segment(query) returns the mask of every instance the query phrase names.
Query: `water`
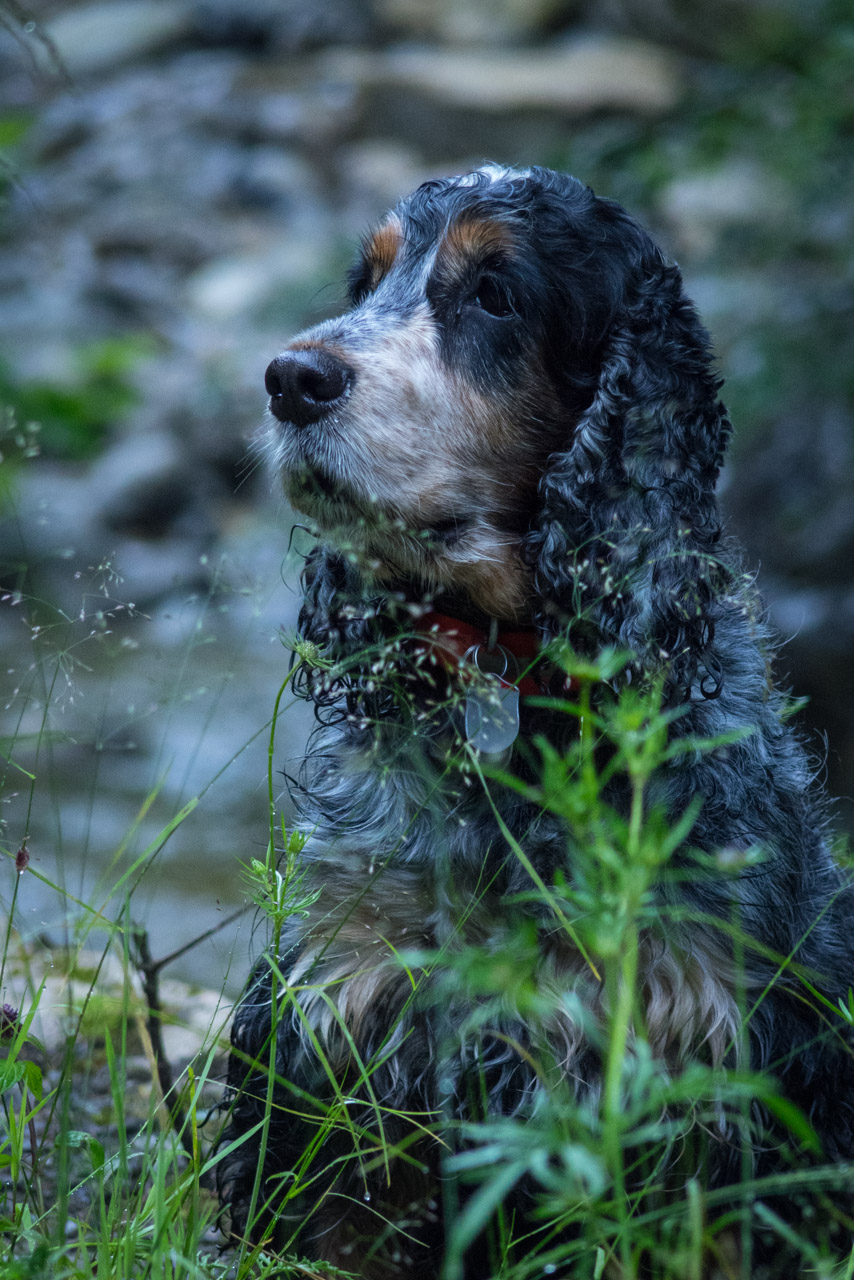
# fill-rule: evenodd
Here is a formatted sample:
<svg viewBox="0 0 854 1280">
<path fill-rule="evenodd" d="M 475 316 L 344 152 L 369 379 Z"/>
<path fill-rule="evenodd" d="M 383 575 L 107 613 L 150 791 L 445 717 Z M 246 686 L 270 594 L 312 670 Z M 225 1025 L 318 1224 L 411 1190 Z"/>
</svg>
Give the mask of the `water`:
<svg viewBox="0 0 854 1280">
<path fill-rule="evenodd" d="M 287 535 L 272 516 L 260 515 L 240 547 L 224 551 L 217 589 L 208 595 L 176 594 L 145 615 L 87 608 L 87 617 L 56 621 L 56 615 L 34 635 L 23 619 L 33 605 L 4 602 L 0 632 L 4 658 L 0 731 L 12 747 L 15 767 L 7 779 L 2 811 L 10 847 L 26 840 L 30 866 L 19 879 L 15 923 L 23 933 L 57 944 L 68 938 L 102 946 L 105 935 L 96 912 L 116 920 L 130 890 L 132 919 L 148 929 L 154 959 L 172 953 L 219 924 L 248 901 L 241 864 L 264 855 L 268 841 L 267 757 L 272 706 L 291 659 L 280 632 L 294 628 L 298 606 L 296 557 L 280 568 Z M 175 961 L 164 973 L 234 993 L 239 991 L 259 939 L 252 940 L 255 912 L 251 906 L 242 917 Z M 311 721 L 307 707 L 285 696 L 276 736 L 275 785 L 289 813 L 281 770 L 300 756 Z M 8 904 L 16 874 L 10 861 L 1 893 Z M 192 812 L 170 833 L 168 829 L 186 805 L 195 802 Z M 107 612 L 100 625 L 93 620 L 96 612 Z"/>
</svg>

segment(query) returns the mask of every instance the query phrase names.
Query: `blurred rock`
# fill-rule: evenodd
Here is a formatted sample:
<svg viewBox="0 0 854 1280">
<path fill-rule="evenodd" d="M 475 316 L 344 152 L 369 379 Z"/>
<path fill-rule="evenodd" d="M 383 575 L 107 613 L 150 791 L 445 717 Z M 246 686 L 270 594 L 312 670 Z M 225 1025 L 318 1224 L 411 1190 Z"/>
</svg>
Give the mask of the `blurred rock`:
<svg viewBox="0 0 854 1280">
<path fill-rule="evenodd" d="M 487 44 L 505 44 L 517 40 L 524 40 L 569 21 L 580 9 L 580 0 L 374 0 L 378 16 L 393 29 L 411 36 L 439 38 L 450 43 Z"/>
<path fill-rule="evenodd" d="M 841 650 L 848 651 L 854 634 L 854 591 L 844 592 L 825 587 L 793 589 L 780 577 L 771 573 L 763 575 L 763 595 L 769 604 L 774 625 L 785 646 L 793 642 L 812 651 L 818 650 L 827 657 L 828 651 Z M 840 623 L 844 623 L 844 640 L 839 644 Z"/>
<path fill-rule="evenodd" d="M 168 1013 L 163 1025 L 162 1036 L 165 1053 L 176 1075 L 181 1075 L 203 1050 L 209 1050 L 216 1043 L 222 1051 L 228 1047 L 227 1022 L 230 1015 L 229 1005 L 217 991 L 194 988 L 174 979 L 161 981 L 160 994 Z"/>
<path fill-rule="evenodd" d="M 117 140 L 130 147 L 137 164 L 142 158 L 147 166 L 157 161 L 156 146 L 166 136 L 189 132 L 207 121 L 211 112 L 228 99 L 241 64 L 237 55 L 211 50 L 166 55 L 158 60 L 157 67 L 132 66 L 98 80 L 75 94 L 61 93 L 44 107 L 27 138 L 28 155 L 43 163 L 67 154 L 95 137 L 100 145 L 114 145 Z"/>
<path fill-rule="evenodd" d="M 0 521 L 0 537 L 6 562 L 27 564 L 33 571 L 41 593 L 73 617 L 80 603 L 80 574 L 107 562 L 127 585 L 126 595 L 137 604 L 148 605 L 174 592 L 206 587 L 210 576 L 199 559 L 216 535 L 216 508 L 211 498 L 219 488 L 214 478 L 180 457 L 167 437 L 161 435 L 149 457 L 146 439 L 129 437 L 108 449 L 92 468 L 47 462 L 23 470 L 17 484 L 16 509 L 25 514 L 25 521 L 13 518 Z"/>
<path fill-rule="evenodd" d="M 126 973 L 119 959 L 110 951 L 105 955 L 95 950 L 64 951 L 60 946 L 50 951 L 47 947 L 19 948 L 10 955 L 2 997 L 26 1016 L 32 1005 L 34 992 L 40 992 L 32 1030 L 49 1056 L 61 1052 L 68 1033 L 79 1034 L 82 1016 L 82 1036 L 95 1039 L 119 1020 L 125 1007 L 143 1017 L 147 1014 L 139 976 L 131 966 Z M 226 1026 L 231 1008 L 220 994 L 170 978 L 162 978 L 158 986 L 164 1013 L 164 1049 L 177 1076 L 204 1049 L 227 1046 Z M 132 1058 L 128 1079 L 151 1079 L 151 1065 L 139 1054 Z"/>
<path fill-rule="evenodd" d="M 126 435 L 106 450 L 92 467 L 90 475 L 95 501 L 96 518 L 106 530 L 158 538 L 174 527 L 192 500 L 195 474 L 170 434 L 161 430 Z"/>
<path fill-rule="evenodd" d="M 813 20 L 821 22 L 823 6 L 811 0 L 584 0 L 582 12 L 584 17 L 607 28 L 626 32 L 679 47 L 692 53 L 706 55 L 724 52 L 742 56 L 747 49 L 772 51 L 782 47 Z"/>
<path fill-rule="evenodd" d="M 203 202 L 228 198 L 246 158 L 232 139 L 207 136 L 188 115 L 175 115 L 175 104 L 154 87 L 155 75 L 137 73 L 134 78 L 145 99 L 139 103 L 127 103 L 105 124 L 87 120 L 87 136 L 73 144 L 71 154 L 59 164 L 45 166 L 21 194 L 18 204 L 35 201 L 49 218 L 59 221 L 63 213 L 88 212 L 97 216 L 104 204 L 127 202 L 130 190 L 145 208 L 159 205 L 166 218 L 179 207 L 197 216 Z M 125 216 L 133 214 L 133 205 L 125 204 Z M 106 108 L 113 95 L 104 94 Z"/>
<path fill-rule="evenodd" d="M 671 182 L 664 190 L 659 200 L 660 213 L 670 228 L 680 250 L 702 258 L 715 248 L 720 233 L 727 227 L 741 225 L 759 225 L 766 231 L 789 222 L 792 209 L 792 193 L 783 181 L 770 173 L 760 163 L 747 159 L 733 159 L 717 168 L 686 175 Z"/>
<path fill-rule="evenodd" d="M 767 570 L 800 589 L 825 587 L 835 582 L 849 583 L 854 562 L 854 443 L 850 418 L 842 409 L 803 407 L 801 412 L 780 418 L 769 428 L 741 441 L 739 482 L 727 496 L 728 507 L 737 523 L 740 533 Z"/>
<path fill-rule="evenodd" d="M 299 218 L 309 204 L 317 205 L 317 188 L 316 175 L 307 162 L 293 152 L 274 145 L 259 145 L 245 149 L 245 161 L 233 184 L 232 195 L 238 205 L 273 211 L 284 217 Z"/>
<path fill-rule="evenodd" d="M 355 0 L 198 0 L 194 7 L 195 32 L 205 41 L 230 47 L 243 46 L 253 49 L 269 49 L 289 53 L 319 48 L 329 44 L 360 44 L 369 38 L 373 26 L 370 6 Z"/>
<path fill-rule="evenodd" d="M 186 206 L 178 202 L 172 203 L 150 191 L 131 204 L 124 199 L 106 201 L 92 213 L 91 238 L 96 255 L 102 260 L 128 258 L 155 257 L 181 270 L 191 269 L 213 256 L 224 247 L 226 231 L 220 220 L 210 218 L 205 220 L 188 218 Z"/>
<path fill-rule="evenodd" d="M 244 254 L 220 258 L 191 276 L 186 285 L 186 302 L 192 310 L 217 322 L 246 318 L 263 306 L 285 296 L 289 290 L 315 281 L 325 261 L 325 246 L 318 238 L 290 236 L 272 243 L 265 243 Z"/>
<path fill-rule="evenodd" d="M 415 149 L 395 141 L 380 139 L 367 139 L 339 149 L 338 166 L 342 186 L 356 205 L 356 217 L 375 218 L 428 178 L 437 175 L 432 167 L 427 166 Z"/>
<path fill-rule="evenodd" d="M 104 2 L 68 9 L 44 25 L 45 34 L 54 47 L 65 70 L 73 77 L 86 77 L 162 49 L 188 33 L 192 27 L 190 5 L 179 0 L 104 0 Z M 49 51 L 35 41 L 31 47 L 39 54 L 41 63 L 49 65 Z"/>
<path fill-rule="evenodd" d="M 704 270 L 692 270 L 688 281 L 689 291 L 707 325 L 714 330 L 729 331 L 729 339 L 732 344 L 733 319 L 737 317 L 739 333 L 760 326 L 789 306 L 791 291 L 785 283 L 758 269 L 740 265 L 737 270 L 727 270 L 714 262 L 706 262 Z M 734 365 L 747 358 L 730 345 L 727 349 L 727 375 L 750 373 L 749 368 L 737 369 Z"/>
<path fill-rule="evenodd" d="M 562 47 L 512 52 L 494 52 L 399 48 L 380 53 L 328 53 L 320 63 L 329 75 L 343 82 L 356 83 L 364 89 L 389 88 L 422 94 L 452 107 L 491 114 L 543 109 L 573 118 L 605 109 L 657 114 L 671 110 L 681 98 L 682 86 L 679 63 L 666 51 L 641 42 L 604 38 L 578 40 Z"/>
<path fill-rule="evenodd" d="M 109 560 L 123 586 L 123 591 L 138 608 L 147 609 L 172 597 L 184 598 L 192 592 L 205 592 L 210 589 L 211 576 L 199 547 L 185 537 L 173 536 L 163 539 L 132 537 L 118 537 L 114 534 L 110 543 Z M 181 522 L 176 520 L 171 528 L 181 535 Z M 210 545 L 208 537 L 201 545 Z"/>
<path fill-rule="evenodd" d="M 249 142 L 261 141 L 279 144 L 297 142 L 306 147 L 315 171 L 322 173 L 327 165 L 326 151 L 340 139 L 349 137 L 358 131 L 361 121 L 357 92 L 352 77 L 330 76 L 322 58 L 283 64 L 281 60 L 259 60 L 247 63 L 237 78 L 233 96 L 211 120 L 211 124 L 228 135 L 236 135 Z"/>
</svg>

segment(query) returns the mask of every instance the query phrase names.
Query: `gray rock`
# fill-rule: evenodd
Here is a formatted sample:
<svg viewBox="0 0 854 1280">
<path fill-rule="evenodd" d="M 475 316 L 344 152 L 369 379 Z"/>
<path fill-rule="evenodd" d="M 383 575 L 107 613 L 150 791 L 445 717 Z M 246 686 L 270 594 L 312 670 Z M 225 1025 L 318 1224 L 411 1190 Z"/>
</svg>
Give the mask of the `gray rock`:
<svg viewBox="0 0 854 1280">
<path fill-rule="evenodd" d="M 216 532 L 213 476 L 181 459 L 170 437 L 162 433 L 153 449 L 145 436 L 130 436 L 113 446 L 90 468 L 46 461 L 23 469 L 18 480 L 15 505 L 25 518 L 0 522 L 0 537 L 6 558 L 32 566 L 44 595 L 72 616 L 79 611 L 81 575 L 88 578 L 96 565 L 109 565 L 109 572 L 122 580 L 124 597 L 138 604 L 151 603 L 175 591 L 208 585 L 209 573 L 199 559 L 204 548 L 212 543 Z"/>
<path fill-rule="evenodd" d="M 187 304 L 191 310 L 208 319 L 219 322 L 247 319 L 267 303 L 286 296 L 288 292 L 315 283 L 327 260 L 327 246 L 320 237 L 294 234 L 284 238 L 278 236 L 243 253 L 217 259 L 191 276 L 187 283 L 185 294 Z"/>
<path fill-rule="evenodd" d="M 434 167 L 427 166 L 415 149 L 397 141 L 378 138 L 369 138 L 341 148 L 338 154 L 338 165 L 342 188 L 349 194 L 354 204 L 354 231 L 379 215 L 387 208 L 431 176 L 437 176 Z"/>
<path fill-rule="evenodd" d="M 106 201 L 92 212 L 90 223 L 90 236 L 95 253 L 100 260 L 127 258 L 153 257 L 180 270 L 193 269 L 225 248 L 229 232 L 222 218 L 212 215 L 205 218 L 193 217 L 187 202 L 169 199 L 168 193 L 149 189 L 132 203 L 122 197 Z"/>
<path fill-rule="evenodd" d="M 103 527 L 113 532 L 134 531 L 140 534 L 158 535 L 171 526 L 186 507 L 196 479 L 172 436 L 163 430 L 128 434 L 107 449 L 95 463 L 90 471 L 90 481 L 95 499 L 95 517 Z"/>
<path fill-rule="evenodd" d="M 781 36 L 793 38 L 809 29 L 811 19 L 817 24 L 827 21 L 824 10 L 812 0 L 584 0 L 583 16 L 609 29 L 627 32 L 703 55 L 727 53 L 741 55 L 752 45 L 759 49 L 784 47 Z"/>
<path fill-rule="evenodd" d="M 189 540 L 176 537 L 166 539 L 122 538 L 117 541 L 114 536 L 109 558 L 122 584 L 122 591 L 136 606 L 145 609 L 173 595 L 184 596 L 193 591 L 206 591 L 210 582 L 210 574 L 196 547 Z"/>
<path fill-rule="evenodd" d="M 134 141 L 138 148 L 156 149 L 163 134 L 180 134 L 208 121 L 212 112 L 228 100 L 241 62 L 234 54 L 210 50 L 160 56 L 155 66 L 126 66 L 110 77 L 73 94 L 59 94 L 44 107 L 27 138 L 28 155 L 43 162 L 61 157 L 93 138 L 110 141 L 120 130 L 123 142 Z"/>
<path fill-rule="evenodd" d="M 660 197 L 661 214 L 670 227 L 681 251 L 700 256 L 708 255 L 715 247 L 719 236 L 726 227 L 738 225 L 782 226 L 791 219 L 793 205 L 792 194 L 784 182 L 755 161 L 735 157 L 719 167 L 685 175 L 669 183 Z"/>
<path fill-rule="evenodd" d="M 235 179 L 232 194 L 243 205 L 273 210 L 280 215 L 300 215 L 308 203 L 315 204 L 317 199 L 316 173 L 306 162 L 292 152 L 274 145 L 259 145 L 244 149 L 244 164 Z"/>
<path fill-rule="evenodd" d="M 297 142 L 308 148 L 314 169 L 323 172 L 329 147 L 357 132 L 360 125 L 360 108 L 357 85 L 351 77 L 328 72 L 325 56 L 284 62 L 278 58 L 247 62 L 236 80 L 234 93 L 222 110 L 212 116 L 210 125 L 226 136 L 237 134 L 243 140 L 290 144 Z"/>
<path fill-rule="evenodd" d="M 356 0 L 200 0 L 195 6 L 195 28 L 199 36 L 208 41 L 232 47 L 242 45 L 255 49 L 262 47 L 290 53 L 336 44 L 362 43 L 370 37 L 373 27 L 371 6 Z"/>
<path fill-rule="evenodd" d="M 601 37 L 574 41 L 561 47 L 511 52 L 495 52 L 400 48 L 380 53 L 324 54 L 321 65 L 329 76 L 367 88 L 391 88 L 415 91 L 451 106 L 492 114 L 541 109 L 573 117 L 608 109 L 655 115 L 672 109 L 681 97 L 682 83 L 678 61 L 664 50 L 642 42 Z"/>
<path fill-rule="evenodd" d="M 437 38 L 451 42 L 482 45 L 507 43 L 537 35 L 559 23 L 567 22 L 579 9 L 581 0 L 375 0 L 378 15 L 393 28 L 409 36 Z"/>
<path fill-rule="evenodd" d="M 86 949 L 67 954 L 58 948 L 52 953 L 45 948 L 20 949 L 9 961 L 2 999 L 28 1012 L 34 991 L 40 992 L 33 1030 L 49 1054 L 57 1054 L 70 1030 L 77 1032 L 80 1015 L 93 991 L 105 1003 L 114 1002 L 116 1014 L 128 1001 L 133 1009 L 146 1010 L 138 975 L 132 967 L 127 971 L 113 953 Z M 181 1071 L 202 1049 L 225 1044 L 224 1027 L 230 1009 L 220 993 L 165 977 L 160 984 L 160 996 L 168 1024 L 164 1029 L 164 1046 L 176 1070 Z M 145 1057 L 128 1058 L 128 1079 L 135 1081 L 151 1079 L 151 1069 Z"/>
<path fill-rule="evenodd" d="M 826 406 L 821 413 L 815 406 L 784 416 L 763 431 L 757 431 L 742 444 L 739 480 L 726 497 L 740 535 L 762 561 L 765 570 L 787 581 L 791 590 L 827 588 L 839 583 L 849 584 L 854 556 L 854 445 L 849 414 Z"/>
<path fill-rule="evenodd" d="M 58 15 L 45 25 L 45 33 L 55 48 L 65 70 L 73 77 L 91 75 L 162 49 L 191 31 L 191 6 L 179 0 L 105 0 L 103 2 L 70 9 Z M 43 63 L 47 61 L 47 51 L 36 42 L 33 46 Z"/>
</svg>

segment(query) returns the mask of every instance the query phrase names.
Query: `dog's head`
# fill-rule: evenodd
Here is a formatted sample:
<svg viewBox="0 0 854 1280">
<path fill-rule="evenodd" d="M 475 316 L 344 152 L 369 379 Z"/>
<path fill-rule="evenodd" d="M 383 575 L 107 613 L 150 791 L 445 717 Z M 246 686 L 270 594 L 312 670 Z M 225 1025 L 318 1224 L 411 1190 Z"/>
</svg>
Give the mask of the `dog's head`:
<svg viewBox="0 0 854 1280">
<path fill-rule="evenodd" d="M 540 169 L 517 171 L 488 166 L 460 177 L 426 183 L 399 205 L 367 239 L 351 277 L 351 310 L 300 334 L 268 367 L 272 453 L 292 505 L 312 518 L 325 542 L 345 553 L 372 582 L 409 581 L 423 591 L 464 598 L 484 614 L 519 620 L 546 610 L 570 619 L 601 606 L 622 642 L 637 647 L 640 638 L 627 623 L 628 579 L 668 541 L 680 558 L 708 552 L 718 532 L 712 494 L 727 433 L 704 333 L 682 292 L 680 276 L 634 219 L 573 178 Z M 667 626 L 652 638 L 663 653 L 682 641 Z M 681 634 L 687 606 L 680 586 L 673 601 Z"/>
</svg>

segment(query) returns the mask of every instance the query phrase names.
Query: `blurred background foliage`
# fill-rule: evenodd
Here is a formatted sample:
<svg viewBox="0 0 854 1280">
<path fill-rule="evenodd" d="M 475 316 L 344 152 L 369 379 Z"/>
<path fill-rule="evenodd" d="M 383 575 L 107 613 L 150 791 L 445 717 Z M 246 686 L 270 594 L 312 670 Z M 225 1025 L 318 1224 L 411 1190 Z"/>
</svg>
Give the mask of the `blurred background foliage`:
<svg viewBox="0 0 854 1280">
<path fill-rule="evenodd" d="M 39 440 L 40 456 L 13 461 L 0 530 L 2 582 L 10 591 L 0 608 L 0 641 L 9 657 L 7 713 L 28 724 L 33 617 L 53 620 L 57 654 L 75 642 L 65 623 L 88 616 L 80 583 L 115 610 L 78 682 L 86 696 L 53 720 L 57 813 L 34 844 L 98 866 L 156 771 L 177 760 L 160 793 L 164 806 L 182 804 L 265 720 L 284 660 L 274 635 L 296 615 L 295 562 L 285 562 L 289 520 L 246 448 L 264 413 L 263 368 L 292 332 L 341 306 L 341 275 L 366 225 L 420 180 L 484 161 L 564 167 L 637 213 L 679 263 L 715 340 L 737 433 L 722 492 L 731 530 L 745 542 L 783 641 L 777 673 L 810 699 L 804 718 L 835 794 L 851 797 L 854 742 L 854 10 L 850 0 L 90 0 L 0 1 L 0 392 L 9 439 Z M 179 892 L 238 897 L 232 859 L 263 840 L 262 762 L 247 752 L 234 763 L 200 832 L 178 833 L 165 877 L 176 908 L 168 927 L 189 928 Z M 4 811 L 10 849 L 28 821 L 11 801 Z M 77 813 L 82 786 L 101 797 Z M 854 807 L 844 798 L 838 812 L 851 825 Z M 199 888 L 200 848 L 208 871 Z"/>
<path fill-rule="evenodd" d="M 138 401 L 138 392 L 129 379 L 130 370 L 152 349 L 144 334 L 126 335 L 73 346 L 71 374 L 62 382 L 53 382 L 47 377 L 19 380 L 12 369 L 0 362 L 0 403 L 12 407 L 19 422 L 39 424 L 40 450 L 45 456 L 70 459 L 89 459 L 104 447 L 108 432 Z"/>
</svg>

